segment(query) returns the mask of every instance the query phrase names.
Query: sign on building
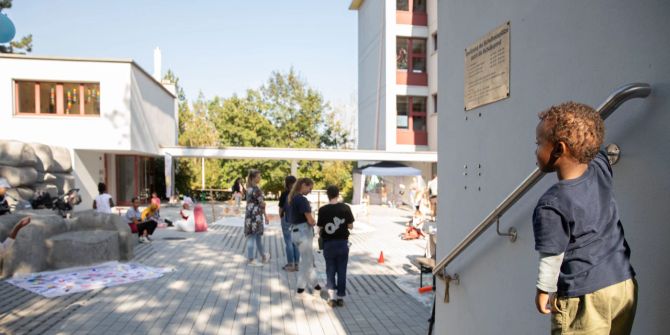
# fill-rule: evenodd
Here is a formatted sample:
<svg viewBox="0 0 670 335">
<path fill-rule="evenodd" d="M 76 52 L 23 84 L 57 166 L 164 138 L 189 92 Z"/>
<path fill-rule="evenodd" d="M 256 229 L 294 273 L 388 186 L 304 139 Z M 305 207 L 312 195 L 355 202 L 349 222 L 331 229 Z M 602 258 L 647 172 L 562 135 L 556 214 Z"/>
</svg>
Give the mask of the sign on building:
<svg viewBox="0 0 670 335">
<path fill-rule="evenodd" d="M 464 92 L 464 103 L 466 111 L 509 97 L 509 80 L 510 76 L 509 72 L 510 56 L 510 22 L 507 22 L 492 31 L 465 49 Z"/>
</svg>

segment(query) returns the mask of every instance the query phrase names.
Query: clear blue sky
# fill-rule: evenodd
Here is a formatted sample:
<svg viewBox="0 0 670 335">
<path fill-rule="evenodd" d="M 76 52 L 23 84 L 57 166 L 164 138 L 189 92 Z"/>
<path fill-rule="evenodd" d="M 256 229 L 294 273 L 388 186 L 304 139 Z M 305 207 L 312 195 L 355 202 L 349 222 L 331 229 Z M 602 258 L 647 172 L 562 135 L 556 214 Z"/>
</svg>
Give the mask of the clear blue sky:
<svg viewBox="0 0 670 335">
<path fill-rule="evenodd" d="M 321 91 L 326 99 L 334 103 L 348 102 L 356 89 L 357 77 L 357 12 L 348 10 L 349 0 L 193 0 L 189 1 L 157 0 L 120 0 L 116 1 L 78 0 L 15 0 L 11 9 L 4 11 L 17 27 L 17 38 L 32 32 L 34 40 L 33 54 L 40 55 L 115 58 L 132 58 L 151 74 L 153 70 L 153 49 L 157 46 L 161 48 L 163 57 L 163 74 L 169 67 L 178 75 L 189 99 L 194 99 L 201 90 L 208 98 L 217 95 L 226 97 L 236 93 L 243 94 L 246 89 L 260 87 L 274 70 L 287 71 L 292 65 L 310 85 Z"/>
</svg>

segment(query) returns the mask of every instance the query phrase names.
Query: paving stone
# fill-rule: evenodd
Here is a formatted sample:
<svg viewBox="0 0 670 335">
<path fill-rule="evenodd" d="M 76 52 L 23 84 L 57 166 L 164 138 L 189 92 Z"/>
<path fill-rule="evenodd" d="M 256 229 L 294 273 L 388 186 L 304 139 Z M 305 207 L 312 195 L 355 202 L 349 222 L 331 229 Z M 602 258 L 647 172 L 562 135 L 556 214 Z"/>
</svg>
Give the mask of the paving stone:
<svg viewBox="0 0 670 335">
<path fill-rule="evenodd" d="M 411 298 L 395 285 L 395 277 L 408 273 L 403 268 L 407 260 L 405 255 L 421 253 L 420 241 L 394 241 L 383 236 L 388 228 L 352 234 L 346 306 L 334 308 L 328 307 L 323 297 L 316 295 L 295 296 L 296 274 L 280 270 L 285 263 L 283 238 L 278 224 L 269 225 L 263 239 L 272 256 L 269 263 L 258 267 L 245 265 L 243 232 L 241 227 L 219 226 L 210 224 L 210 231 L 206 233 L 184 233 L 169 229 L 158 229 L 152 245 L 137 245 L 134 260 L 150 266 L 170 266 L 177 270 L 159 279 L 53 299 L 45 299 L 0 281 L 0 329 L 31 334 L 73 334 L 80 333 L 115 334 L 344 334 L 425 334 L 427 330 L 430 308 Z M 317 271 L 324 279 L 325 263 L 322 254 L 315 253 Z M 388 259 L 403 260 L 381 265 L 375 263 L 379 250 L 383 250 Z M 164 207 L 160 212 L 168 218 L 177 211 Z M 403 221 L 395 217 L 386 217 L 391 210 L 383 209 L 387 222 Z M 186 237 L 186 240 L 164 240 L 164 238 Z"/>
</svg>

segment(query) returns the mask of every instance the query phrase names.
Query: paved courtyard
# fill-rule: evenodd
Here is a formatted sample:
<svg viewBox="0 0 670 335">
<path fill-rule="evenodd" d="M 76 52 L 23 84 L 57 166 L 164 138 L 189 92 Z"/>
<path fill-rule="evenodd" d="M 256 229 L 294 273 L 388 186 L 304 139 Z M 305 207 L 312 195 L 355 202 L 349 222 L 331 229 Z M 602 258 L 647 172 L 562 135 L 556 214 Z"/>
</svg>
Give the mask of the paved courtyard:
<svg viewBox="0 0 670 335">
<path fill-rule="evenodd" d="M 0 333 L 17 334 L 426 334 L 431 308 L 404 292 L 396 283 L 402 278 L 419 286 L 418 270 L 408 262 L 410 257 L 423 255 L 424 240 L 403 241 L 399 238 L 408 212 L 373 206 L 367 215 L 359 214 L 357 219 L 362 222 L 352 233 L 346 303 L 344 307 L 332 308 L 326 305 L 325 294 L 303 294 L 301 298 L 295 292 L 296 273 L 287 273 L 281 269 L 285 262 L 283 241 L 278 223 L 273 222 L 266 231 L 264 242 L 271 255 L 271 263 L 260 266 L 246 265 L 244 255 L 244 235 L 241 227 L 229 224 L 212 224 L 212 209 L 206 206 L 210 231 L 206 233 L 184 233 L 170 229 L 158 229 L 153 244 L 136 246 L 134 261 L 150 266 L 173 267 L 177 270 L 157 279 L 50 299 L 46 299 L 2 281 L 0 285 Z M 316 254 L 317 270 L 322 278 L 325 274 L 323 256 Z M 176 209 L 165 208 L 162 216 L 175 217 Z M 386 262 L 379 265 L 376 260 L 383 250 Z"/>
</svg>

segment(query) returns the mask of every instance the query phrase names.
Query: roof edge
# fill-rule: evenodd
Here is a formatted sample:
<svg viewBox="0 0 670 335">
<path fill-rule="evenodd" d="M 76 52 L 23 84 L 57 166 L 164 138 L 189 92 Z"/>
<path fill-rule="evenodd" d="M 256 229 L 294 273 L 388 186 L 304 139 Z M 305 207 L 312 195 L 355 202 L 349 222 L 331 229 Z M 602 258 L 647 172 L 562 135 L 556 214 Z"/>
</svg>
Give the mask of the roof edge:
<svg viewBox="0 0 670 335">
<path fill-rule="evenodd" d="M 40 55 L 42 56 L 15 54 L 8 54 L 0 53 L 0 58 L 22 59 L 37 60 L 69 61 L 78 62 L 89 62 L 112 63 L 129 63 L 147 76 L 167 93 L 174 98 L 177 98 L 176 95 L 169 91 L 161 82 L 157 80 L 132 59 L 91 58 L 74 57 L 54 56 L 48 56 Z"/>
</svg>

